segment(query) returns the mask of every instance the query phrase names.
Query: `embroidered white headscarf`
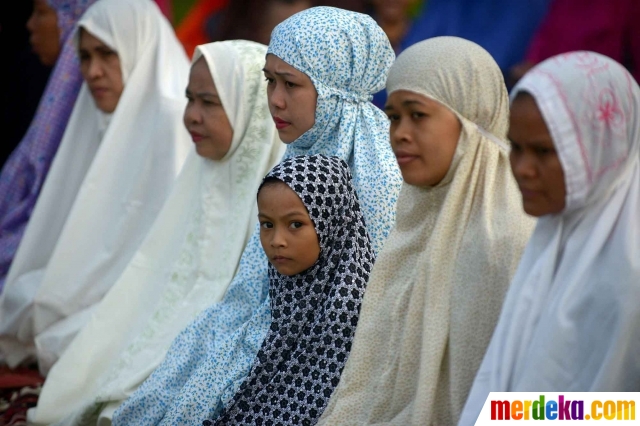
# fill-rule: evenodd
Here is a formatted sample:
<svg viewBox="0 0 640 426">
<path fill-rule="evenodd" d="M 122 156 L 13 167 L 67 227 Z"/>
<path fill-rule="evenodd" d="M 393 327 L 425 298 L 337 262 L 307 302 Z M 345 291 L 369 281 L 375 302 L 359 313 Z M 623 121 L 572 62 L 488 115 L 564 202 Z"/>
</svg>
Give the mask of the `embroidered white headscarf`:
<svg viewBox="0 0 640 426">
<path fill-rule="evenodd" d="M 45 374 L 88 318 L 88 313 L 117 280 L 146 235 L 165 200 L 191 146 L 189 136 L 182 123 L 182 114 L 185 104 L 184 85 L 188 78 L 189 62 L 169 23 L 151 0 L 101 0 L 88 9 L 77 24 L 118 52 L 125 86 L 115 111 L 107 116 L 98 110 L 85 82 L 80 92 L 59 149 L 11 268 L 0 301 L 0 344 L 4 360 L 13 366 L 34 352 L 34 339 L 41 371 Z"/>
<path fill-rule="evenodd" d="M 235 274 L 243 250 L 257 223 L 256 191 L 265 174 L 279 161 L 287 146 L 280 141 L 269 111 L 265 94 L 266 83 L 262 74 L 267 46 L 252 42 L 238 40 L 207 44 L 197 47 L 192 63 L 202 58 L 206 60 L 221 101 L 234 132 L 230 150 L 221 161 L 213 161 L 200 157 L 193 150 L 169 197 L 148 236 L 118 281 L 101 302 L 89 321 L 48 375 L 38 402 L 36 422 L 45 423 L 56 421 L 73 412 L 87 421 L 88 413 L 98 413 L 100 407 L 123 400 L 149 375 L 162 360 L 174 337 L 205 308 L 221 299 Z"/>
<path fill-rule="evenodd" d="M 533 226 L 533 221 L 522 210 L 519 191 L 510 171 L 506 138 L 508 114 L 507 92 L 500 69 L 488 53 L 478 45 L 456 37 L 438 37 L 421 42 L 404 51 L 391 68 L 387 82 L 388 93 L 407 90 L 435 100 L 455 113 L 462 125 L 461 133 L 450 169 L 439 185 L 425 188 L 404 184 L 397 204 L 397 223 L 377 260 L 366 292 L 350 358 L 320 423 L 327 425 L 447 425 L 457 421 L 497 319 L 503 299 Z"/>
<path fill-rule="evenodd" d="M 573 52 L 548 59 L 529 72 L 513 90 L 512 98 L 525 91 L 534 97 L 550 132 L 564 172 L 566 189 L 566 207 L 561 213 L 541 217 L 514 278 L 491 343 L 475 381 L 460 424 L 474 424 L 489 392 L 526 391 L 618 391 L 640 391 L 640 162 L 640 89 L 634 79 L 621 65 L 606 57 L 592 52 Z"/>
</svg>

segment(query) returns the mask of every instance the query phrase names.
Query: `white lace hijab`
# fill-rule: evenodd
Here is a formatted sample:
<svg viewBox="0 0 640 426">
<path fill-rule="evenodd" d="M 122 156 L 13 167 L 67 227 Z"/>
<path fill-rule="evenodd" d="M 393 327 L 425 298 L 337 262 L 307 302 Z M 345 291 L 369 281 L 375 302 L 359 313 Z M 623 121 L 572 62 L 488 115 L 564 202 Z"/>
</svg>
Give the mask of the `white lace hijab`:
<svg viewBox="0 0 640 426">
<path fill-rule="evenodd" d="M 0 350 L 5 361 L 12 367 L 36 351 L 42 372 L 47 371 L 88 318 L 88 313 L 116 281 L 145 237 L 167 196 L 191 146 L 189 136 L 182 123 L 182 113 L 185 104 L 184 83 L 188 79 L 189 62 L 169 23 L 152 0 L 99 0 L 87 10 L 78 24 L 117 52 L 120 59 L 124 88 L 116 110 L 107 116 L 98 110 L 85 82 L 82 87 L 56 156 L 10 270 L 0 301 Z"/>
<path fill-rule="evenodd" d="M 177 334 L 203 310 L 221 299 L 235 274 L 242 252 L 257 223 L 256 191 L 263 177 L 283 156 L 286 145 L 280 141 L 268 108 L 265 82 L 261 71 L 265 63 L 266 46 L 249 41 L 235 40 L 198 46 L 193 62 L 203 57 L 207 62 L 223 106 L 234 131 L 230 150 L 222 160 L 214 161 L 200 157 L 192 151 L 172 192 L 148 236 L 121 277 L 105 297 L 87 324 L 49 374 L 38 403 L 34 420 L 45 423 L 57 421 L 65 416 L 80 417 L 112 402 L 115 406 L 137 388 L 161 361 Z"/>
<path fill-rule="evenodd" d="M 543 391 L 640 391 L 640 191 L 640 89 L 632 77 L 620 64 L 599 54 L 588 52 L 574 52 L 549 59 L 530 71 L 513 90 L 512 98 L 524 90 L 534 97 L 552 136 L 565 175 L 566 191 L 566 207 L 561 213 L 541 217 L 514 278 L 491 343 L 475 381 L 460 424 L 474 425 L 489 392 Z"/>
<path fill-rule="evenodd" d="M 397 222 L 375 264 L 365 295 L 351 354 L 339 383 L 320 422 L 324 425 L 446 425 L 457 421 L 497 320 L 502 302 L 534 223 L 522 210 L 519 192 L 510 170 L 506 140 L 508 117 L 508 96 L 499 67 L 486 51 L 474 43 L 456 37 L 438 37 L 421 42 L 405 50 L 391 68 L 387 82 L 387 91 L 407 90 L 430 98 L 449 108 L 460 120 L 463 127 L 449 172 L 437 186 L 425 188 L 404 184 L 397 205 Z"/>
</svg>

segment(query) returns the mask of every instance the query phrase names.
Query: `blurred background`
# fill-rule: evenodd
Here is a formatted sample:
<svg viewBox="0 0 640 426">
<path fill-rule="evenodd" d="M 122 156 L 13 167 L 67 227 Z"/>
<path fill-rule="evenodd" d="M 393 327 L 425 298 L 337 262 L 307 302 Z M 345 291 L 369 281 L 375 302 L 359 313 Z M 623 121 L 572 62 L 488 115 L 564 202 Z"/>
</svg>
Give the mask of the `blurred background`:
<svg viewBox="0 0 640 426">
<path fill-rule="evenodd" d="M 397 54 L 410 45 L 430 37 L 445 35 L 459 36 L 478 43 L 491 53 L 502 70 L 509 89 L 534 65 L 554 55 L 575 50 L 592 50 L 609 56 L 626 66 L 636 78 L 640 78 L 640 0 L 155 0 L 174 28 L 188 55 L 192 54 L 197 45 L 219 40 L 246 39 L 268 44 L 271 31 L 279 22 L 300 11 L 313 6 L 333 6 L 369 14 L 376 20 L 388 36 Z M 56 58 L 36 54 L 30 42 L 33 33 L 46 25 L 55 25 L 55 11 L 48 6 L 47 0 L 3 1 L 0 7 L 0 43 L 3 59 L 1 84 L 2 108 L 2 143 L 0 147 L 0 164 L 2 164 L 24 135 L 37 106 Z M 374 96 L 374 103 L 381 108 L 385 104 L 385 91 Z"/>
</svg>

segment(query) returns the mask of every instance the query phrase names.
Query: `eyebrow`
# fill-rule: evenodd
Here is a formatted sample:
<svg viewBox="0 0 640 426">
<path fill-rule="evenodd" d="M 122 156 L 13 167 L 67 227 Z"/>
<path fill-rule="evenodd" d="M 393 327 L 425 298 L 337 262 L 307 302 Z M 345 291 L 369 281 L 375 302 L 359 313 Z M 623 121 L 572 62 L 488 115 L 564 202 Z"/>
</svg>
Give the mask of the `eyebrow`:
<svg viewBox="0 0 640 426">
<path fill-rule="evenodd" d="M 417 104 L 417 105 L 426 106 L 424 103 L 418 100 L 413 100 L 409 99 L 411 100 L 406 100 L 402 102 L 402 105 L 405 106 L 409 106 Z"/>
<path fill-rule="evenodd" d="M 273 74 L 281 76 L 284 76 L 295 77 L 295 75 L 289 72 L 283 72 L 273 71 L 273 72 L 265 68 L 264 67 L 262 71 L 266 73 Z"/>
<path fill-rule="evenodd" d="M 285 218 L 290 218 L 298 216 L 301 216 L 306 217 L 306 215 L 304 212 L 298 211 L 292 211 L 280 217 Z M 262 213 L 259 213 L 258 216 L 263 218 L 270 219 L 270 217 Z"/>
<path fill-rule="evenodd" d="M 508 137 L 506 138 L 510 143 L 514 143 L 522 145 L 523 144 L 533 148 L 541 148 L 550 149 L 549 144 L 553 149 L 557 149 L 552 139 L 547 139 L 547 140 L 539 138 L 524 142 Z"/>
<path fill-rule="evenodd" d="M 409 99 L 411 100 L 406 100 L 402 102 L 401 106 L 405 107 L 413 105 L 419 105 L 425 107 L 429 107 L 425 103 L 418 100 L 413 100 Z M 388 111 L 396 109 L 391 105 L 385 105 L 384 110 Z"/>
<path fill-rule="evenodd" d="M 210 97 L 220 99 L 219 95 L 214 93 L 208 92 L 198 92 L 194 94 L 188 89 L 185 89 L 185 94 L 188 95 L 194 95 L 198 97 Z"/>
</svg>

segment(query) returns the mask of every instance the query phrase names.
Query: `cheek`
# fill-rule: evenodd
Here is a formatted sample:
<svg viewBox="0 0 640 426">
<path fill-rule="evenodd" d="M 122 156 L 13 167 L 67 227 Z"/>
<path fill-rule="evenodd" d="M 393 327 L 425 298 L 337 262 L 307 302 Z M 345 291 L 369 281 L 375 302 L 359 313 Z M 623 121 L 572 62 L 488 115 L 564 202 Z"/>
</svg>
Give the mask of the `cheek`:
<svg viewBox="0 0 640 426">
<path fill-rule="evenodd" d="M 548 184 L 552 188 L 551 192 L 555 209 L 559 212 L 563 209 L 566 203 L 566 189 L 564 172 L 558 158 L 557 157 L 547 166 L 548 170 Z"/>
<path fill-rule="evenodd" d="M 317 106 L 317 94 L 314 89 L 302 91 L 300 91 L 297 97 L 300 98 L 293 101 L 292 105 L 300 105 L 299 113 L 300 120 L 304 125 L 310 129 L 315 123 L 315 117 Z"/>
<path fill-rule="evenodd" d="M 57 18 L 54 13 L 50 17 L 43 22 L 42 29 L 43 34 L 45 34 L 49 37 L 52 44 L 57 44 L 59 41 L 59 28 L 57 24 Z"/>
<path fill-rule="evenodd" d="M 205 116 L 205 126 L 207 131 L 215 142 L 217 150 L 223 152 L 222 156 L 229 150 L 233 137 L 233 131 L 230 123 L 226 115 L 220 106 L 216 106 L 215 109 Z"/>
<path fill-rule="evenodd" d="M 318 237 L 314 230 L 310 229 L 308 233 L 304 236 L 304 251 L 306 255 L 306 260 L 310 265 L 314 263 L 318 259 L 320 252 L 319 242 Z"/>
</svg>

